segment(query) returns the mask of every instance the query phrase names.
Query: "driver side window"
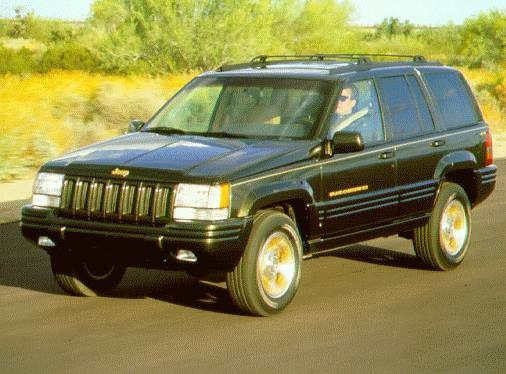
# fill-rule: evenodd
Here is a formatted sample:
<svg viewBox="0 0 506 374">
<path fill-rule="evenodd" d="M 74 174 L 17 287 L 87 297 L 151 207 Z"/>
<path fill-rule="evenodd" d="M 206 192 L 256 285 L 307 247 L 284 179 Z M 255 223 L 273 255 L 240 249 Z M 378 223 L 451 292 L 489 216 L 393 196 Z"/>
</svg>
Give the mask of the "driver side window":
<svg viewBox="0 0 506 374">
<path fill-rule="evenodd" d="M 351 83 L 347 83 L 343 84 L 341 91 L 334 106 L 334 110 L 330 118 L 328 137 L 331 139 L 336 132 L 357 132 L 361 134 L 364 144 L 367 145 L 383 142 L 385 138 L 379 107 L 377 93 L 373 80 L 364 80 Z"/>
</svg>

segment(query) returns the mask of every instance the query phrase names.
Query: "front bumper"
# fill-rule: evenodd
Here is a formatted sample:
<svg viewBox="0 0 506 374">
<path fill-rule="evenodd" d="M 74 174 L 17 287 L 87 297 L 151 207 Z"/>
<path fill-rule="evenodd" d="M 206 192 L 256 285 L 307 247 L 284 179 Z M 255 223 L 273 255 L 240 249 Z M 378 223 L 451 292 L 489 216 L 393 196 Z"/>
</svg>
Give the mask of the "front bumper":
<svg viewBox="0 0 506 374">
<path fill-rule="evenodd" d="M 172 222 L 161 227 L 120 223 L 79 220 L 55 215 L 53 209 L 35 207 L 27 205 L 22 208 L 22 213 L 20 225 L 22 233 L 28 240 L 37 243 L 39 236 L 47 236 L 56 244 L 56 248 L 64 247 L 66 248 L 83 247 L 95 245 L 115 249 L 117 254 L 126 256 L 123 260 L 133 266 L 158 267 L 167 267 L 186 270 L 190 267 L 204 271 L 231 270 L 235 265 L 243 253 L 252 226 L 252 217 L 237 218 L 216 222 Z M 187 264 L 177 260 L 176 254 L 178 250 L 190 250 L 198 257 L 195 263 Z"/>
</svg>

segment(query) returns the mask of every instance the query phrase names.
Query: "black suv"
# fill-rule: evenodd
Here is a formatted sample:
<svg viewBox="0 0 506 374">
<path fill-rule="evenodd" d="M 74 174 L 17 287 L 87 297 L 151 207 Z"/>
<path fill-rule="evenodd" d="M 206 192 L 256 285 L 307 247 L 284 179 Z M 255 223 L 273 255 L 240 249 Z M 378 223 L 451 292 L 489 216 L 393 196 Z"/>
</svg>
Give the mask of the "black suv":
<svg viewBox="0 0 506 374">
<path fill-rule="evenodd" d="M 146 123 L 132 120 L 129 134 L 87 147 L 44 164 L 34 182 L 33 203 L 22 208 L 21 233 L 49 253 L 55 279 L 64 290 L 74 295 L 92 295 L 114 288 L 128 267 L 184 270 L 194 276 L 226 282 L 231 298 L 240 310 L 257 315 L 270 315 L 285 308 L 295 295 L 301 274 L 301 261 L 351 243 L 395 234 L 412 239 L 417 256 L 431 268 L 446 270 L 460 265 L 469 247 L 471 227 L 470 209 L 485 199 L 495 188 L 496 168 L 493 164 L 491 135 L 468 85 L 457 70 L 427 61 L 422 56 L 320 55 L 298 56 L 258 56 L 248 63 L 225 66 L 197 77 L 173 97 Z"/>
</svg>

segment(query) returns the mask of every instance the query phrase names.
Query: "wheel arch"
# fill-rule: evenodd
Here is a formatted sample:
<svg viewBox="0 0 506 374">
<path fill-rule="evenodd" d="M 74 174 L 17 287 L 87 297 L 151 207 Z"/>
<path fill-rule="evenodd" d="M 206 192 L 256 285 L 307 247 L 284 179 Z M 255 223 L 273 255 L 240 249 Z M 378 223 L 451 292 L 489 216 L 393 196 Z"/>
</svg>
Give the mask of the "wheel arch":
<svg viewBox="0 0 506 374">
<path fill-rule="evenodd" d="M 472 205 L 474 206 L 478 197 L 478 181 L 476 177 L 475 171 L 478 167 L 478 163 L 474 154 L 468 151 L 457 151 L 444 156 L 440 161 L 435 169 L 434 178 L 440 181 L 439 188 L 443 182 L 451 182 L 460 185 L 466 193 Z"/>
<path fill-rule="evenodd" d="M 314 215 L 314 206 L 313 189 L 306 181 L 299 182 L 279 183 L 266 184 L 258 187 L 251 190 L 238 212 L 239 216 L 252 216 L 260 211 L 269 209 L 281 211 L 292 219 L 297 227 L 303 241 L 308 237 L 312 229 L 311 224 L 312 220 L 317 219 Z"/>
</svg>

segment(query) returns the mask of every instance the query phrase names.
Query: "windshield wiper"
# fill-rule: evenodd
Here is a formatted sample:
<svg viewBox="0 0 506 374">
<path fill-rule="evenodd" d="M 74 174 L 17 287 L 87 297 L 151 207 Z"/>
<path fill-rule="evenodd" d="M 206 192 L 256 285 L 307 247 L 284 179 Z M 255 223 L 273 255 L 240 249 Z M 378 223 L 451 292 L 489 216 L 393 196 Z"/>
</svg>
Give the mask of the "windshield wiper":
<svg viewBox="0 0 506 374">
<path fill-rule="evenodd" d="M 228 138 L 248 138 L 248 135 L 237 134 L 225 132 L 188 132 L 178 128 L 168 127 L 157 127 L 149 128 L 142 131 L 157 133 L 167 135 L 171 135 L 175 134 L 180 135 L 194 135 L 207 137 Z"/>
<path fill-rule="evenodd" d="M 249 136 L 243 134 L 239 134 L 224 132 L 209 132 L 205 133 L 199 133 L 198 135 L 211 137 L 226 138 L 248 138 Z"/>
<path fill-rule="evenodd" d="M 167 135 L 177 134 L 182 135 L 187 134 L 187 132 L 183 130 L 178 128 L 168 127 L 157 127 L 149 128 L 149 127 L 146 129 L 142 131 L 148 132 L 152 132 Z"/>
</svg>

